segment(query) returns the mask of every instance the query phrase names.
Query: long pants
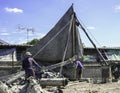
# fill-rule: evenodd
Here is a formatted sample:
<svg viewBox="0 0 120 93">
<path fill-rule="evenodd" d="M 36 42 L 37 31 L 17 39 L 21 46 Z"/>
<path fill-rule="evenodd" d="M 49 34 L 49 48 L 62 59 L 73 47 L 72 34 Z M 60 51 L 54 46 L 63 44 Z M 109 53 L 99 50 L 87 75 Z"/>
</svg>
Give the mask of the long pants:
<svg viewBox="0 0 120 93">
<path fill-rule="evenodd" d="M 78 68 L 76 70 L 76 79 L 79 80 L 80 80 L 82 72 L 82 69 Z"/>
<path fill-rule="evenodd" d="M 35 73 L 33 69 L 25 69 L 25 79 L 29 78 L 31 76 L 35 77 Z"/>
</svg>

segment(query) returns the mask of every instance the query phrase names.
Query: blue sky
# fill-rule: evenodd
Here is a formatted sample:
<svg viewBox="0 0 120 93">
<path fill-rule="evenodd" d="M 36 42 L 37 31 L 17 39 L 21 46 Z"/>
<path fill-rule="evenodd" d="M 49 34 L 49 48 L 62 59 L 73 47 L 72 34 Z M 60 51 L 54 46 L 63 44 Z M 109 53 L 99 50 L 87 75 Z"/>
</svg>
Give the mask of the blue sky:
<svg viewBox="0 0 120 93">
<path fill-rule="evenodd" d="M 120 47 L 120 0 L 0 0 L 0 39 L 1 39 L 11 44 L 18 44 L 25 43 L 27 40 L 27 29 L 34 29 L 34 33 L 30 30 L 28 34 L 28 41 L 32 40 L 34 38 L 41 38 L 48 33 L 63 15 L 71 5 L 73 2 L 74 4 L 74 9 L 76 13 L 78 18 L 87 30 L 88 33 L 96 45 L 99 47 L 105 46 L 110 47 Z M 80 33 L 82 40 L 82 41 L 85 45 L 86 46 L 92 46 L 88 39 L 86 37 L 84 33 L 80 29 Z M 19 28 L 25 28 L 20 30 Z"/>
</svg>

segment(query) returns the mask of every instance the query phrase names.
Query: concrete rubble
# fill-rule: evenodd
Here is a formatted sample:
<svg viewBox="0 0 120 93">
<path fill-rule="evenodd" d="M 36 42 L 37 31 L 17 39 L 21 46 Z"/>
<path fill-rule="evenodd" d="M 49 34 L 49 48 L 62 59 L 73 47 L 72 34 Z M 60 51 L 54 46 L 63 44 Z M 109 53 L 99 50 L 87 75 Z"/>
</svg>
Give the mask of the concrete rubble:
<svg viewBox="0 0 120 93">
<path fill-rule="evenodd" d="M 59 78 L 55 77 L 51 76 L 52 75 L 50 74 L 49 78 L 44 78 L 38 79 L 38 80 L 32 77 L 29 77 L 27 81 L 25 81 L 25 79 L 23 75 L 23 73 L 20 75 L 22 75 L 21 77 L 17 74 L 10 76 L 12 77 L 10 80 L 10 78 L 5 81 L 4 78 L 1 82 L 0 80 L 0 93 L 60 93 L 59 91 L 60 89 L 58 87 L 67 85 L 67 79 L 63 78 Z M 53 77 L 51 79 L 50 76 Z M 50 87 L 47 87 L 48 86 Z"/>
</svg>

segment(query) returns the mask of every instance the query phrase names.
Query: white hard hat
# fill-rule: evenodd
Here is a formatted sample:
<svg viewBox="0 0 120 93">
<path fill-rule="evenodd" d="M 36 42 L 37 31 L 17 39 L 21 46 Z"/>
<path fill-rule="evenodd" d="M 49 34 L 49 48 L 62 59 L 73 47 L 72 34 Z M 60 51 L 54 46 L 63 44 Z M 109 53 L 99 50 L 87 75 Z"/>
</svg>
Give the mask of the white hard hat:
<svg viewBox="0 0 120 93">
<path fill-rule="evenodd" d="M 29 52 L 26 52 L 27 57 L 28 56 L 29 56 L 33 55 Z"/>
</svg>

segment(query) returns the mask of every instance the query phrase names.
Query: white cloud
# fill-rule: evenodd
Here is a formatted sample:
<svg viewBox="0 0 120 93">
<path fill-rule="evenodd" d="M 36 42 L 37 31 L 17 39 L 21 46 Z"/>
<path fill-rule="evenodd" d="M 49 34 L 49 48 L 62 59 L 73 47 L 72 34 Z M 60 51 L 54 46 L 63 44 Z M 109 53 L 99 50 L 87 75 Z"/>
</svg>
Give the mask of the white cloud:
<svg viewBox="0 0 120 93">
<path fill-rule="evenodd" d="M 0 35 L 5 36 L 11 35 L 9 33 L 5 32 L 1 33 Z"/>
<path fill-rule="evenodd" d="M 115 8 L 115 12 L 120 12 L 120 5 L 116 5 Z"/>
<path fill-rule="evenodd" d="M 5 27 L 0 27 L 0 32 L 7 32 L 7 28 Z"/>
<path fill-rule="evenodd" d="M 10 8 L 6 7 L 5 10 L 6 12 L 15 13 L 23 13 L 23 10 L 22 9 L 14 8 Z"/>
<path fill-rule="evenodd" d="M 16 39 L 15 37 L 11 36 L 7 37 L 6 36 L 6 41 L 10 43 L 11 44 L 21 44 L 26 43 L 26 38 L 24 37 L 19 37 Z"/>
<path fill-rule="evenodd" d="M 92 30 L 94 30 L 96 28 L 92 26 L 88 26 L 87 29 Z"/>
<path fill-rule="evenodd" d="M 17 30 L 11 33 L 16 34 L 25 34 L 27 32 L 23 31 L 21 31 Z"/>
<path fill-rule="evenodd" d="M 36 36 L 39 38 L 41 38 L 45 36 L 47 34 L 42 33 L 38 33 L 40 32 L 36 33 Z"/>
<path fill-rule="evenodd" d="M 13 42 L 16 44 L 22 44 L 27 42 L 26 38 L 17 38 L 19 39 Z"/>
<path fill-rule="evenodd" d="M 38 32 L 33 34 L 31 34 L 33 33 L 29 34 L 29 41 L 30 41 L 36 38 L 39 39 L 44 37 L 46 35 Z"/>
</svg>

